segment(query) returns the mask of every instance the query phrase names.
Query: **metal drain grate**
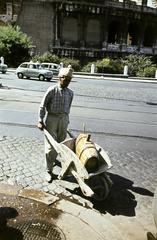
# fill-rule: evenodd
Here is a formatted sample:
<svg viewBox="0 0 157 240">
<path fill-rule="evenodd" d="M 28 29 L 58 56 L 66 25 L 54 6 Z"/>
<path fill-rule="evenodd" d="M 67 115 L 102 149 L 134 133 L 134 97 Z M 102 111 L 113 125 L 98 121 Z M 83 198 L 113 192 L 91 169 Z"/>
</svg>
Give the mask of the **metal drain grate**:
<svg viewBox="0 0 157 240">
<path fill-rule="evenodd" d="M 65 240 L 65 237 L 62 231 L 55 225 L 53 225 L 44 221 L 38 220 L 32 220 L 26 222 L 20 223 L 16 225 L 16 229 L 17 229 L 22 233 L 23 237 L 24 240 Z"/>
</svg>

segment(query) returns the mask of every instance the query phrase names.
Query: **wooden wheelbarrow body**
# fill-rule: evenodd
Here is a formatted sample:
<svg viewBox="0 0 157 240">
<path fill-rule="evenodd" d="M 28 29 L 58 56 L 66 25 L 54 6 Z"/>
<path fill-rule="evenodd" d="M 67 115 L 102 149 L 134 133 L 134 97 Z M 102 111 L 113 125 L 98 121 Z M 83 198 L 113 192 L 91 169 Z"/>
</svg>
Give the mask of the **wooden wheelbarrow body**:
<svg viewBox="0 0 157 240">
<path fill-rule="evenodd" d="M 109 192 L 109 190 L 112 184 L 112 182 L 107 173 L 107 170 L 111 168 L 112 166 L 110 159 L 106 152 L 97 144 L 95 144 L 95 146 L 99 154 L 99 167 L 96 172 L 89 173 L 78 157 L 75 153 L 74 151 L 76 138 L 71 138 L 67 139 L 63 142 L 60 143 L 56 142 L 46 129 L 44 129 L 44 133 L 53 147 L 57 153 L 58 154 L 57 159 L 61 164 L 61 170 L 58 176 L 58 179 L 63 179 L 64 177 L 67 173 L 73 175 L 77 182 L 82 192 L 85 196 L 94 198 L 98 200 L 104 200 L 107 196 Z"/>
</svg>

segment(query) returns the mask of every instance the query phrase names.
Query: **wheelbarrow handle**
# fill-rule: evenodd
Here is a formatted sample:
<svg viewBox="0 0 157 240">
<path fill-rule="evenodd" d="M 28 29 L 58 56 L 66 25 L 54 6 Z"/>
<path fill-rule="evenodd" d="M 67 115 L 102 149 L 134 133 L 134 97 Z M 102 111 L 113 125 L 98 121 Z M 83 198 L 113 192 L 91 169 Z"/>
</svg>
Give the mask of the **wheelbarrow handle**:
<svg viewBox="0 0 157 240">
<path fill-rule="evenodd" d="M 72 134 L 72 132 L 68 129 L 67 128 L 67 132 L 71 138 L 75 138 L 74 134 Z"/>
<path fill-rule="evenodd" d="M 84 195 L 88 197 L 92 197 L 94 194 L 94 193 L 90 187 L 86 184 L 85 183 L 79 176 L 77 172 L 75 170 L 71 169 L 71 172 L 73 176 L 74 176 L 78 183 Z"/>
</svg>

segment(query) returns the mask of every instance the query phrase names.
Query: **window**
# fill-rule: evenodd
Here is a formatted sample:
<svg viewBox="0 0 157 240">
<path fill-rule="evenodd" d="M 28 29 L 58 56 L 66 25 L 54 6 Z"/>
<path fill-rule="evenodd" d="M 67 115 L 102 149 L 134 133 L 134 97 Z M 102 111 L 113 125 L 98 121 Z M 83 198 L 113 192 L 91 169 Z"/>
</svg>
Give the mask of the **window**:
<svg viewBox="0 0 157 240">
<path fill-rule="evenodd" d="M 19 67 L 26 68 L 27 68 L 27 64 L 23 64 Z"/>
<path fill-rule="evenodd" d="M 36 69 L 38 67 L 34 64 L 30 64 L 29 67 L 31 69 Z"/>
</svg>

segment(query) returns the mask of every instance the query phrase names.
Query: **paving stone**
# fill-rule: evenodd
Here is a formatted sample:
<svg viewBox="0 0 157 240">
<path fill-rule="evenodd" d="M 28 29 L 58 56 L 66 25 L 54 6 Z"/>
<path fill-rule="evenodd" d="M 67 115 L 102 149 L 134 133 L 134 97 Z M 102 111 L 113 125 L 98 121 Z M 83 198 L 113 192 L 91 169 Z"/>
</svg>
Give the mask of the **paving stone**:
<svg viewBox="0 0 157 240">
<path fill-rule="evenodd" d="M 47 193 L 45 193 L 42 191 L 34 189 L 29 188 L 25 188 L 25 189 L 20 190 L 19 196 L 20 196 L 31 199 L 44 203 L 48 205 L 49 205 L 57 201 L 58 200 L 60 199 L 56 196 L 53 196 L 51 193 L 51 195 Z"/>
</svg>

